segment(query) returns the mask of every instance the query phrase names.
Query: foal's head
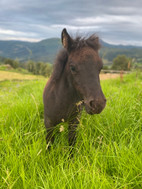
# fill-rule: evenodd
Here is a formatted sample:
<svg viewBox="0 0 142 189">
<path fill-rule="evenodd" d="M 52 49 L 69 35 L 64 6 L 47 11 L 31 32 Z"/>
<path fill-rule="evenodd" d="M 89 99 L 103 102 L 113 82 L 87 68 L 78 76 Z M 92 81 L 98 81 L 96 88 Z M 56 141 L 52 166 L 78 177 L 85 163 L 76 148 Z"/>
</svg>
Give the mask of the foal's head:
<svg viewBox="0 0 142 189">
<path fill-rule="evenodd" d="M 77 38 L 75 39 L 71 38 L 69 34 L 67 32 L 65 28 L 62 32 L 62 43 L 65 49 L 67 50 L 68 54 L 68 60 L 66 65 L 66 69 L 73 86 L 84 101 L 87 113 L 92 114 L 97 114 L 101 112 L 104 108 L 106 104 L 106 100 L 101 88 L 100 83 L 99 74 L 103 66 L 102 60 L 99 56 L 98 51 L 100 47 L 99 40 L 95 35 L 93 35 L 86 39 Z"/>
</svg>

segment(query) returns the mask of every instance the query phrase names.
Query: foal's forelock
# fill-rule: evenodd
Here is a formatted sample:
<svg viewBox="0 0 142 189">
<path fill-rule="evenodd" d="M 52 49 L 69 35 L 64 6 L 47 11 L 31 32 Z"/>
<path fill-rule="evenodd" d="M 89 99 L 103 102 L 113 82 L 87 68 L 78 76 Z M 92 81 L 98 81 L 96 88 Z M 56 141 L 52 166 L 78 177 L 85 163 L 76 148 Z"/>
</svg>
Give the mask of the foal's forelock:
<svg viewBox="0 0 142 189">
<path fill-rule="evenodd" d="M 84 37 L 85 38 L 79 37 L 75 37 L 77 38 L 73 40 L 72 49 L 75 50 L 82 49 L 80 48 L 86 47 L 90 47 L 95 50 L 98 51 L 100 49 L 101 45 L 99 41 L 99 39 L 97 35 L 95 34 L 94 34 L 89 37 L 88 38 Z"/>
</svg>

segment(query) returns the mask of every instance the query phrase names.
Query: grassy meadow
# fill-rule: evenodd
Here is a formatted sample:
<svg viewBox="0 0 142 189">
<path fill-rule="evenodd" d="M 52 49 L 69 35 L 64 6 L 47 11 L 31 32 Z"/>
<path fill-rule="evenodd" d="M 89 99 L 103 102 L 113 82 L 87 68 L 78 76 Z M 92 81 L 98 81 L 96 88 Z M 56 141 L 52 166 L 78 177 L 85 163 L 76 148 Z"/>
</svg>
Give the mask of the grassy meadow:
<svg viewBox="0 0 142 189">
<path fill-rule="evenodd" d="M 124 81 L 121 83 L 119 78 L 111 80 L 106 80 L 102 81 L 102 88 L 107 99 L 107 105 L 105 109 L 101 114 L 91 116 L 83 112 L 77 133 L 78 136 L 74 151 L 74 157 L 69 159 L 69 149 L 67 137 L 67 124 L 63 123 L 57 126 L 55 133 L 56 137 L 50 151 L 47 150 L 45 139 L 46 134 L 43 119 L 43 111 L 42 94 L 46 81 L 45 79 L 27 80 L 8 80 L 0 81 L 0 189 L 19 189 L 95 189 L 142 189 L 142 73 L 137 74 L 133 73 L 124 77 Z M 64 125 L 64 131 L 59 133 L 60 125 Z"/>
</svg>

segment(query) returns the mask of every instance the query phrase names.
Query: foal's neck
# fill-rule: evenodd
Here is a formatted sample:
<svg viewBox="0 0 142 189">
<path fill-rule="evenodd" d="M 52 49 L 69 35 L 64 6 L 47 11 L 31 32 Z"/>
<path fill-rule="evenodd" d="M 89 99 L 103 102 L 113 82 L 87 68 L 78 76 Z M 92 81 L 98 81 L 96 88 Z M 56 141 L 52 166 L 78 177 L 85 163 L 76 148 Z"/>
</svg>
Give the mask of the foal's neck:
<svg viewBox="0 0 142 189">
<path fill-rule="evenodd" d="M 69 99 L 70 104 L 71 103 L 74 103 L 75 101 L 75 103 L 81 100 L 77 91 L 73 85 L 72 81 L 71 80 L 71 79 L 65 69 L 61 77 L 57 83 L 58 93 L 59 94 L 61 95 L 59 96 L 64 96 L 64 98 Z"/>
</svg>

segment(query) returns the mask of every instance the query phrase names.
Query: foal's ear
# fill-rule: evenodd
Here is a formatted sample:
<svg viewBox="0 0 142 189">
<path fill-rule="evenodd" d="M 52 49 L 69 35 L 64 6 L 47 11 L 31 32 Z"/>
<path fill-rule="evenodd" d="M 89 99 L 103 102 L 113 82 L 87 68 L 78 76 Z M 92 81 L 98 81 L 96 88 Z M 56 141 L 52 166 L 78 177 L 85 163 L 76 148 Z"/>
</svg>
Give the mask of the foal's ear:
<svg viewBox="0 0 142 189">
<path fill-rule="evenodd" d="M 73 40 L 67 32 L 68 31 L 64 28 L 61 35 L 62 45 L 63 43 L 64 49 L 65 47 L 68 51 L 71 50 L 72 44 L 73 44 Z"/>
<path fill-rule="evenodd" d="M 88 45 L 97 51 L 101 48 L 101 46 L 100 42 L 99 37 L 94 34 L 90 36 L 86 41 Z"/>
</svg>

